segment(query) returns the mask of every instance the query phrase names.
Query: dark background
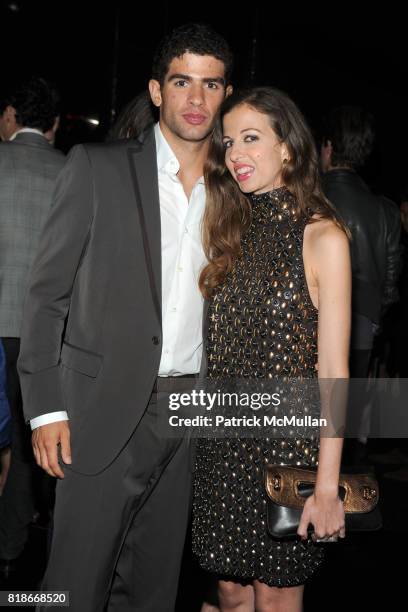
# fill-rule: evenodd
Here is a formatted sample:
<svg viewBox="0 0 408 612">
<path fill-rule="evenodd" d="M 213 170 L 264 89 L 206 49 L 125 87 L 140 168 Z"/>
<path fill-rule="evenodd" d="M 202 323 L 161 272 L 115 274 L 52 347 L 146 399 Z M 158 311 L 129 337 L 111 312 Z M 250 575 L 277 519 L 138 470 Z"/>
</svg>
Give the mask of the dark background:
<svg viewBox="0 0 408 612">
<path fill-rule="evenodd" d="M 42 75 L 54 81 L 62 94 L 62 124 L 57 145 L 64 149 L 78 141 L 103 140 L 114 113 L 147 85 L 153 51 L 160 38 L 173 27 L 188 21 L 204 21 L 211 24 L 229 40 L 236 57 L 234 84 L 270 84 L 286 90 L 300 106 L 317 135 L 322 115 L 330 108 L 342 104 L 358 104 L 372 111 L 377 121 L 377 144 L 365 176 L 374 189 L 398 200 L 407 182 L 407 93 L 406 20 L 397 3 L 381 3 L 377 9 L 372 2 L 361 9 L 360 3 L 303 3 L 244 0 L 232 2 L 194 0 L 189 2 L 136 0 L 109 2 L 51 0 L 0 0 L 1 82 L 5 85 L 8 79 L 32 73 Z M 82 118 L 97 118 L 100 126 L 93 126 Z"/>
</svg>

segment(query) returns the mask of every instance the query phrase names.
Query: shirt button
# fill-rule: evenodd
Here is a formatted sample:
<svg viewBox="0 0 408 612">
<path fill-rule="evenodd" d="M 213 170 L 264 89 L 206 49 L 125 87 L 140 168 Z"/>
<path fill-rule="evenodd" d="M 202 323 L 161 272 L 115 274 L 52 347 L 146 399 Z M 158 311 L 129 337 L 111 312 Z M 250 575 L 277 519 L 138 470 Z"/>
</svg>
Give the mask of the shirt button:
<svg viewBox="0 0 408 612">
<path fill-rule="evenodd" d="M 152 339 L 152 341 L 154 345 L 158 345 L 160 342 L 159 337 L 155 336 L 153 336 Z"/>
<path fill-rule="evenodd" d="M 177 267 L 177 271 L 182 272 L 183 271 L 183 267 L 179 266 Z"/>
<path fill-rule="evenodd" d="M 173 312 L 176 312 L 177 310 L 176 306 L 175 308 L 174 306 L 172 309 Z"/>
</svg>

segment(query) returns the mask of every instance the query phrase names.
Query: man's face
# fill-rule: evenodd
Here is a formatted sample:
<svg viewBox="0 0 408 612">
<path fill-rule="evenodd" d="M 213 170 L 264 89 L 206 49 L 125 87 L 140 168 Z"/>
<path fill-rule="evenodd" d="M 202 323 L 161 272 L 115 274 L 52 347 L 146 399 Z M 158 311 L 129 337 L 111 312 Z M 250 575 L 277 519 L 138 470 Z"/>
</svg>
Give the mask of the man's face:
<svg viewBox="0 0 408 612">
<path fill-rule="evenodd" d="M 174 58 L 171 62 L 162 87 L 157 80 L 150 80 L 149 86 L 151 97 L 154 104 L 160 108 L 160 126 L 165 136 L 175 136 L 185 141 L 198 142 L 205 140 L 212 132 L 219 108 L 226 94 L 230 93 L 230 87 L 226 88 L 225 83 L 225 67 L 223 62 L 211 56 L 202 56 L 189 53 L 185 53 L 183 56 Z"/>
<path fill-rule="evenodd" d="M 6 141 L 6 127 L 5 112 L 7 111 L 4 111 L 4 112 L 0 114 L 0 139 L 4 141 L 5 139 Z"/>
<path fill-rule="evenodd" d="M 403 201 L 400 206 L 401 220 L 404 229 L 408 234 L 408 201 Z"/>
<path fill-rule="evenodd" d="M 331 166 L 332 154 L 332 146 L 331 142 L 327 140 L 322 143 L 320 153 L 321 168 L 324 173 L 330 170 Z"/>
<path fill-rule="evenodd" d="M 1 140 L 5 141 L 9 139 L 19 127 L 16 121 L 15 116 L 15 109 L 10 105 L 6 107 L 6 108 L 2 114 L 0 114 L 0 136 Z"/>
</svg>

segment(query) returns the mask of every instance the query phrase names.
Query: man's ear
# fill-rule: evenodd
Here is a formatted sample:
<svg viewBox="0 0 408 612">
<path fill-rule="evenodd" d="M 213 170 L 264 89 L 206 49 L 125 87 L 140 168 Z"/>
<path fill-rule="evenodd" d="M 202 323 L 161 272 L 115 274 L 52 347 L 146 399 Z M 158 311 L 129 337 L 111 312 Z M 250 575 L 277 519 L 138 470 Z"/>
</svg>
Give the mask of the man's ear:
<svg viewBox="0 0 408 612">
<path fill-rule="evenodd" d="M 16 112 L 15 108 L 11 105 L 8 105 L 5 109 L 4 114 L 4 118 L 9 122 L 16 122 Z"/>
<path fill-rule="evenodd" d="M 226 88 L 226 90 L 225 97 L 229 97 L 233 92 L 233 87 L 232 85 L 228 85 Z"/>
<path fill-rule="evenodd" d="M 16 109 L 12 105 L 8 105 L 5 109 L 2 116 L 4 121 L 5 127 L 3 131 L 5 132 L 5 139 L 9 139 L 19 128 L 23 127 L 18 124 L 16 120 Z"/>
<path fill-rule="evenodd" d="M 150 96 L 153 104 L 157 107 L 160 107 L 162 102 L 161 89 L 160 83 L 156 80 L 155 79 L 151 79 L 148 84 Z"/>
</svg>

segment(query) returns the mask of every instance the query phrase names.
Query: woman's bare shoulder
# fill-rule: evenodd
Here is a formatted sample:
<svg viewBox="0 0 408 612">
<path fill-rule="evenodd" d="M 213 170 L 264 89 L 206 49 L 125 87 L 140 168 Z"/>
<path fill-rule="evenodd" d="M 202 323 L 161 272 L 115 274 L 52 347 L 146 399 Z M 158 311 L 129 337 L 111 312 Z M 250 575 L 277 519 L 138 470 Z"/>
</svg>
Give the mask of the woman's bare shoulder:
<svg viewBox="0 0 408 612">
<path fill-rule="evenodd" d="M 341 227 L 336 224 L 334 220 L 325 218 L 321 218 L 315 215 L 312 222 L 307 225 L 305 231 L 305 238 L 313 249 L 314 250 L 329 252 L 340 249 L 348 248 L 348 239 L 346 234 Z"/>
</svg>

